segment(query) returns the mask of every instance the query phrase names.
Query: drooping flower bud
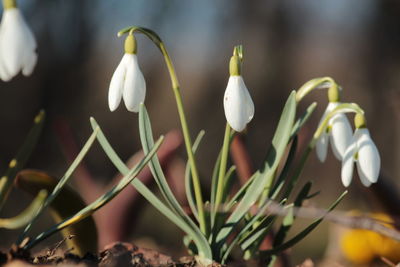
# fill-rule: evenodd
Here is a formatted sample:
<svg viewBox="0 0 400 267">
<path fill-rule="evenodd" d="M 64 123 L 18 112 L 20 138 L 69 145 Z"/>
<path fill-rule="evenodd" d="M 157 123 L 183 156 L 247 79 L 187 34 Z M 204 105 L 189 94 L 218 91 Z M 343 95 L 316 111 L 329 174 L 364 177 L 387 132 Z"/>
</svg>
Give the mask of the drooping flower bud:
<svg viewBox="0 0 400 267">
<path fill-rule="evenodd" d="M 381 160 L 378 150 L 376 146 L 371 138 L 369 130 L 366 127 L 366 121 L 363 114 L 357 114 L 355 117 L 355 124 L 356 128 L 352 140 L 343 157 L 341 174 L 343 183 L 346 187 L 350 185 L 352 179 L 354 166 L 354 162 L 356 163 L 358 174 L 363 185 L 369 186 L 373 183 L 377 182 L 379 176 Z"/>
<path fill-rule="evenodd" d="M 230 60 L 229 68 L 230 76 L 227 87 L 225 91 L 224 98 L 224 109 L 226 118 L 231 128 L 238 132 L 243 131 L 246 125 L 250 122 L 254 115 L 254 104 L 246 86 L 241 75 L 241 59 L 238 51 L 240 47 L 235 47 L 233 55 Z"/>
<path fill-rule="evenodd" d="M 127 109 L 132 112 L 138 112 L 140 104 L 144 102 L 146 93 L 146 84 L 142 73 L 139 67 L 136 54 L 137 52 L 137 48 L 136 41 L 133 34 L 130 33 L 127 37 L 124 45 L 125 53 L 120 63 L 114 73 L 110 82 L 109 93 L 108 97 L 110 110 L 113 111 L 117 109 L 123 97 L 124 102 Z"/>
<path fill-rule="evenodd" d="M 0 26 L 0 78 L 4 81 L 9 81 L 21 71 L 23 75 L 28 76 L 32 73 L 37 61 L 36 47 L 37 47 L 36 41 L 31 31 L 25 21 L 20 11 L 17 7 L 15 0 L 3 0 L 3 4 L 4 10 Z"/>
</svg>

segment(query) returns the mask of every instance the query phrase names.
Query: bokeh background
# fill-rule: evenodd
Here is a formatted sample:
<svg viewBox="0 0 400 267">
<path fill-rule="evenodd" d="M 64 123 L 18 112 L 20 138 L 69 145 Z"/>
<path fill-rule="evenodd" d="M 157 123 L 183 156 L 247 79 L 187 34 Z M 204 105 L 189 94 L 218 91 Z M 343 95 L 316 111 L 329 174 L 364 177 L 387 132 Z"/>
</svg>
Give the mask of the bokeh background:
<svg viewBox="0 0 400 267">
<path fill-rule="evenodd" d="M 117 38 L 117 31 L 129 25 L 145 26 L 157 32 L 165 42 L 177 70 L 192 136 L 203 128 L 207 133 L 198 156 L 203 184 L 207 187 L 212 167 L 222 141 L 225 122 L 222 99 L 228 78 L 228 63 L 234 45 L 243 44 L 245 56 L 243 75 L 254 101 L 256 109 L 255 117 L 249 126 L 246 141 L 255 167 L 259 166 L 265 154 L 284 103 L 291 90 L 298 88 L 309 79 L 322 76 L 332 76 L 343 88 L 343 100 L 357 103 L 365 109 L 371 134 L 381 153 L 383 173 L 397 186 L 400 170 L 400 1 L 362 0 L 243 1 L 223 0 L 218 1 L 92 0 L 36 0 L 20 1 L 20 6 L 37 39 L 39 59 L 33 75 L 29 77 L 18 76 L 10 82 L 0 82 L 0 119 L 1 125 L 0 152 L 0 170 L 4 170 L 22 142 L 31 125 L 32 119 L 41 107 L 47 111 L 47 121 L 43 136 L 27 167 L 42 169 L 60 177 L 68 167 L 53 126 L 61 120 L 70 125 L 79 146 L 83 145 L 91 132 L 89 117 L 94 116 L 121 157 L 127 158 L 140 148 L 136 114 L 130 113 L 122 105 L 113 114 L 108 110 L 107 96 L 110 79 L 123 54 L 123 38 Z M 139 62 L 147 83 L 146 104 L 153 122 L 156 137 L 180 126 L 166 68 L 159 52 L 151 42 L 142 36 L 137 36 Z M 313 154 L 302 177 L 303 182 L 309 179 L 315 180 L 315 190 L 321 190 L 321 194 L 314 200 L 318 207 L 325 207 L 344 189 L 340 182 L 340 163 L 330 154 L 324 164 L 319 163 Z M 169 253 L 180 248 L 180 238 L 173 238 L 178 230 L 163 218 L 153 219 L 159 214 L 144 206 L 142 218 L 131 239 L 149 238 Z M 325 223 L 292 250 L 296 259 L 321 257 L 327 242 L 329 224 Z M 105 184 L 117 171 L 98 147 L 94 147 L 85 161 L 93 176 Z M 343 210 L 358 209 L 367 211 L 380 208 L 370 200 L 356 177 L 345 202 L 338 207 Z M 325 91 L 318 91 L 307 97 L 302 105 L 303 110 L 313 101 L 318 101 L 318 107 L 303 135 L 306 141 L 314 130 L 327 103 Z M 14 215 L 29 203 L 30 197 L 15 189 L 2 216 Z M 19 231 L 0 231 L 0 246 L 7 247 Z M 52 223 L 46 217 L 37 229 L 42 229 Z M 158 221 L 160 225 L 145 223 L 150 220 Z"/>
</svg>

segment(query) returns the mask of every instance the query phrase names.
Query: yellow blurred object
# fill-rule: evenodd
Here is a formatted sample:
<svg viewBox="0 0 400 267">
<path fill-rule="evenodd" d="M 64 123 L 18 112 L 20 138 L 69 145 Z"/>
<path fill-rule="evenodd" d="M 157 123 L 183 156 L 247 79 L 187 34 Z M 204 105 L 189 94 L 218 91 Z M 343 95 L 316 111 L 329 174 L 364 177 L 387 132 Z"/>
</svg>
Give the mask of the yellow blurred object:
<svg viewBox="0 0 400 267">
<path fill-rule="evenodd" d="M 376 255 L 374 251 L 371 246 L 366 233 L 368 231 L 357 229 L 346 231 L 341 240 L 341 247 L 344 254 L 347 259 L 352 262 L 358 264 L 364 264 L 370 262 L 374 259 Z"/>
<path fill-rule="evenodd" d="M 400 261 L 400 242 L 397 241 L 373 231 L 360 229 L 348 229 L 343 235 L 341 239 L 341 248 L 346 258 L 350 261 L 357 264 L 363 264 L 371 262 L 374 259 L 380 257 L 384 257 L 396 263 Z M 368 215 L 386 227 L 393 228 L 393 220 L 389 215 L 382 213 L 373 213 Z"/>
<path fill-rule="evenodd" d="M 385 236 L 375 232 L 371 231 L 367 231 L 368 238 L 370 245 L 377 254 L 378 255 L 386 258 L 396 263 L 400 261 L 400 242 L 397 241 Z M 375 213 L 370 215 L 370 217 L 376 219 L 380 223 L 385 226 L 389 228 L 394 228 L 393 224 L 394 222 L 392 218 L 389 215 L 381 213 Z"/>
</svg>

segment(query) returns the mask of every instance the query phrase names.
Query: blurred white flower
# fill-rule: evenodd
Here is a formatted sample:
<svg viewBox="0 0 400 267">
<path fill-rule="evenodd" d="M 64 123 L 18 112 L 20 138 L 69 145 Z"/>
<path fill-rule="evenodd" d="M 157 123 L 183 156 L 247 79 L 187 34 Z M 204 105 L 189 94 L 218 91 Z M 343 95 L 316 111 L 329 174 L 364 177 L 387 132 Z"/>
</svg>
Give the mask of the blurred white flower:
<svg viewBox="0 0 400 267">
<path fill-rule="evenodd" d="M 370 136 L 369 130 L 366 128 L 357 128 L 349 146 L 345 152 L 343 159 L 342 164 L 341 176 L 343 185 L 346 187 L 350 185 L 352 179 L 354 166 L 354 162 L 356 162 L 358 174 L 363 185 L 368 187 L 373 183 L 377 182 L 379 176 L 380 168 L 380 156 L 376 146 L 375 145 Z"/>
<path fill-rule="evenodd" d="M 111 80 L 109 90 L 108 98 L 110 111 L 116 110 L 120 103 L 123 97 L 124 102 L 127 109 L 132 112 L 138 112 L 140 104 L 144 102 L 146 93 L 146 86 L 144 78 L 138 64 L 135 47 L 127 49 L 127 41 L 135 42 L 132 35 L 128 35 L 125 47 L 125 53 L 120 63 L 114 73 Z"/>
<path fill-rule="evenodd" d="M 234 75 L 236 76 L 230 76 L 226 90 L 224 96 L 224 109 L 226 118 L 231 128 L 240 133 L 246 126 L 250 122 L 254 115 L 254 104 L 243 80 L 242 76 Z"/>
<path fill-rule="evenodd" d="M 9 81 L 21 71 L 23 75 L 28 76 L 32 73 L 37 61 L 37 55 L 36 51 L 37 45 L 34 36 L 26 23 L 19 9 L 15 7 L 10 8 L 5 8 L 3 14 L 0 26 L 0 78 L 4 81 Z"/>
<path fill-rule="evenodd" d="M 329 141 L 331 144 L 332 150 L 335 156 L 338 160 L 342 160 L 345 152 L 349 145 L 351 141 L 352 137 L 352 129 L 350 124 L 345 114 L 340 113 L 333 116 L 329 121 L 326 129 L 321 135 L 317 141 L 316 146 L 316 151 L 318 159 L 322 162 L 324 162 L 327 155 L 328 145 Z M 321 124 L 329 113 L 334 110 L 337 106 L 341 104 L 340 102 L 330 102 L 327 107 L 321 119 L 320 124 Z"/>
</svg>

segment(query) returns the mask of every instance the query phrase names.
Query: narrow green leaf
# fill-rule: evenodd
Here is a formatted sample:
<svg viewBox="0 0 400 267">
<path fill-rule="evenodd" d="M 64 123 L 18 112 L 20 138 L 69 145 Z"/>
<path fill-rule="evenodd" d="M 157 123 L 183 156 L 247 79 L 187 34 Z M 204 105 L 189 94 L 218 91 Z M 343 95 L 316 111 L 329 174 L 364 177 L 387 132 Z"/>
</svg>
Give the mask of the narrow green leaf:
<svg viewBox="0 0 400 267">
<path fill-rule="evenodd" d="M 200 229 L 184 211 L 179 203 L 176 199 L 171 190 L 168 184 L 156 154 L 149 162 L 150 169 L 152 172 L 154 179 L 156 180 L 160 190 L 164 196 L 165 199 L 170 206 L 176 213 L 180 217 L 200 236 L 202 236 L 202 233 Z M 140 137 L 142 142 L 142 146 L 145 153 L 152 147 L 154 142 L 152 132 L 150 119 L 147 112 L 145 105 L 141 103 L 139 111 L 139 123 Z"/>
<path fill-rule="evenodd" d="M 177 213 L 177 215 L 183 218 L 187 216 L 173 194 L 168 184 L 165 176 L 158 159 L 157 154 L 149 161 L 149 166 L 155 180 L 164 198 L 172 210 Z M 139 110 L 139 129 L 141 142 L 143 149 L 144 153 L 148 153 L 149 150 L 153 147 L 154 143 L 150 120 L 146 109 L 144 105 L 145 104 L 141 104 Z"/>
<path fill-rule="evenodd" d="M 235 236 L 226 249 L 222 257 L 222 263 L 224 263 L 229 256 L 230 252 L 236 245 L 244 242 L 249 239 L 262 229 L 266 229 L 271 226 L 276 216 L 265 216 L 265 212 L 271 203 L 272 202 L 268 200 L 260 206 L 256 214 L 250 218 L 240 230 L 238 234 Z M 283 204 L 286 200 L 286 199 L 281 202 Z M 264 216 L 265 218 L 259 219 Z"/>
<path fill-rule="evenodd" d="M 269 193 L 269 198 L 275 199 L 283 187 L 285 183 L 290 170 L 295 158 L 297 150 L 298 142 L 297 134 L 292 140 L 290 147 L 290 149 L 284 166 L 276 182 L 272 188 Z"/>
<path fill-rule="evenodd" d="M 25 248 L 28 249 L 53 234 L 92 215 L 94 212 L 106 204 L 111 200 L 127 186 L 131 183 L 134 178 L 135 178 L 151 159 L 155 154 L 159 148 L 163 140 L 163 137 L 160 138 L 149 153 L 147 153 L 145 157 L 123 177 L 117 185 L 113 187 L 107 192 L 98 198 L 93 202 L 78 212 L 74 215 L 55 225 L 48 230 L 40 234 L 26 245 Z"/>
<path fill-rule="evenodd" d="M 31 219 L 32 219 L 43 204 L 47 196 L 47 191 L 45 190 L 41 190 L 37 195 L 36 197 L 28 207 L 18 215 L 14 217 L 10 218 L 0 218 L 0 228 L 13 229 L 17 229 L 22 227 L 29 223 Z"/>
<path fill-rule="evenodd" d="M 260 175 L 256 177 L 247 190 L 245 194 L 237 206 L 228 219 L 225 225 L 218 234 L 216 238 L 216 248 L 220 249 L 232 232 L 235 226 L 255 203 L 264 191 L 265 185 L 269 182 L 277 168 L 280 160 L 284 153 L 284 151 L 290 139 L 291 134 L 295 117 L 296 109 L 295 90 L 290 95 L 286 103 L 283 111 L 276 131 L 272 141 L 272 145 L 269 151 L 265 162 L 260 170 L 258 171 Z M 221 257 L 224 254 L 220 254 Z"/>
<path fill-rule="evenodd" d="M 322 216 L 322 217 L 316 220 L 307 227 L 302 231 L 291 239 L 279 246 L 275 247 L 274 248 L 270 250 L 260 251 L 263 257 L 268 257 L 272 255 L 280 252 L 289 248 L 293 246 L 300 241 L 306 236 L 320 224 L 324 218 L 324 216 Z M 331 211 L 337 206 L 347 193 L 347 191 L 345 191 L 345 192 L 341 194 L 337 200 L 328 208 L 327 213 Z"/>
<path fill-rule="evenodd" d="M 138 179 L 134 179 L 131 183 L 142 196 L 146 198 L 149 203 L 170 220 L 188 235 L 192 237 L 198 249 L 200 254 L 207 258 L 212 259 L 212 253 L 207 241 L 203 235 L 200 235 L 196 232 L 184 221 L 179 217 L 172 211 L 161 201 L 157 197 L 154 193 L 150 190 Z M 100 144 L 107 155 L 112 162 L 121 173 L 125 175 L 129 172 L 129 168 L 125 164 L 119 157 L 109 143 L 101 129 L 100 128 L 97 138 Z M 98 125 L 94 118 L 90 118 L 92 128 L 98 127 Z"/>
<path fill-rule="evenodd" d="M 17 173 L 26 163 L 34 149 L 41 134 L 44 123 L 45 115 L 45 111 L 41 110 L 34 119 L 34 123 L 23 144 L 17 154 L 15 158 L 10 161 L 8 170 L 5 172 L 4 176 L 0 178 L 2 182 L 0 188 L 0 210 L 2 209 L 11 189 L 15 176 Z"/>
<path fill-rule="evenodd" d="M 295 215 L 293 213 L 293 208 L 291 208 L 288 213 L 284 218 L 282 224 L 275 237 L 273 245 L 274 247 L 279 245 L 282 244 L 288 233 L 295 219 Z M 294 202 L 294 207 L 299 208 L 297 207 L 301 207 L 303 202 L 307 197 L 311 189 L 312 184 L 311 182 L 307 182 L 302 188 L 298 194 Z"/>
<path fill-rule="evenodd" d="M 210 205 L 211 207 L 215 207 L 215 202 L 217 187 L 219 169 L 221 161 L 221 154 L 222 152 L 220 151 L 217 158 L 216 162 L 215 162 L 212 174 L 211 181 L 211 188 Z M 212 212 L 211 212 L 213 217 L 215 214 Z"/>
<path fill-rule="evenodd" d="M 56 186 L 52 192 L 46 200 L 43 206 L 39 209 L 37 214 L 32 220 L 26 227 L 23 232 L 20 236 L 17 242 L 19 245 L 23 241 L 26 235 L 36 221 L 39 216 L 45 208 L 47 208 L 58 195 L 64 186 L 68 181 L 72 174 L 85 156 L 96 139 L 96 136 L 99 131 L 99 128 L 96 128 L 91 135 L 77 156 L 67 170 Z"/>
<path fill-rule="evenodd" d="M 306 109 L 306 111 L 296 122 L 293 127 L 291 135 L 291 139 L 295 137 L 293 136 L 296 136 L 298 132 L 304 125 L 308 120 L 314 111 L 318 103 L 314 102 Z"/>
<path fill-rule="evenodd" d="M 198 220 L 198 216 L 197 209 L 195 203 L 195 198 L 193 194 L 193 187 L 190 166 L 189 162 L 186 163 L 185 174 L 185 190 L 188 203 L 196 219 Z M 205 132 L 203 129 L 202 131 L 200 131 L 195 140 L 192 148 L 194 155 L 199 145 L 201 141 L 204 136 Z"/>
<path fill-rule="evenodd" d="M 226 205 L 226 210 L 231 210 L 236 203 L 242 198 L 248 188 L 256 178 L 259 174 L 258 172 L 255 172 L 238 191 L 229 201 Z"/>
<path fill-rule="evenodd" d="M 97 251 L 98 242 L 96 225 L 93 217 L 89 217 L 84 220 L 76 224 L 69 226 L 61 231 L 66 243 L 69 248 L 73 248 L 73 253 L 83 257 L 87 252 L 96 253 Z M 55 223 L 59 223 L 75 214 L 82 209 L 86 207 L 86 204 L 78 193 L 66 184 L 64 186 L 56 198 L 49 203 L 50 210 L 50 214 Z M 49 192 L 53 192 L 59 181 L 59 180 L 42 171 L 36 170 L 22 170 L 17 175 L 15 181 L 16 187 L 23 190 L 33 196 L 37 195 L 40 190 L 44 189 Z M 67 238 L 72 235 L 75 238 Z"/>
<path fill-rule="evenodd" d="M 230 167 L 228 171 L 227 171 L 224 179 L 225 183 L 223 195 L 222 203 L 225 203 L 227 199 L 229 196 L 229 194 L 234 182 L 234 179 L 232 179 L 236 176 L 234 174 L 236 170 L 236 165 L 235 167 L 234 165 Z"/>
</svg>

